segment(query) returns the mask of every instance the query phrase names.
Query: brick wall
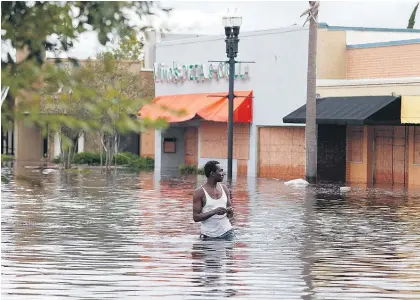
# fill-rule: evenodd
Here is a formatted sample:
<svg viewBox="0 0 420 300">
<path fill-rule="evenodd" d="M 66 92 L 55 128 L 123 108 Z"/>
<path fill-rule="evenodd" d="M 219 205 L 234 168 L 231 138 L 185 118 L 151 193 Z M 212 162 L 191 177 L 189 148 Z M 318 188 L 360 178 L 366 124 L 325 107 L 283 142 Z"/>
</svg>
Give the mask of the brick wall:
<svg viewBox="0 0 420 300">
<path fill-rule="evenodd" d="M 355 49 L 347 49 L 347 79 L 385 78 L 410 77 L 415 77 L 420 76 L 420 44 L 411 44 L 407 45 L 398 45 L 394 46 L 378 47 Z"/>
<path fill-rule="evenodd" d="M 139 80 L 141 81 L 141 85 L 143 90 L 144 96 L 146 98 L 154 98 L 155 94 L 155 87 L 153 73 L 152 71 L 140 71 Z"/>
</svg>

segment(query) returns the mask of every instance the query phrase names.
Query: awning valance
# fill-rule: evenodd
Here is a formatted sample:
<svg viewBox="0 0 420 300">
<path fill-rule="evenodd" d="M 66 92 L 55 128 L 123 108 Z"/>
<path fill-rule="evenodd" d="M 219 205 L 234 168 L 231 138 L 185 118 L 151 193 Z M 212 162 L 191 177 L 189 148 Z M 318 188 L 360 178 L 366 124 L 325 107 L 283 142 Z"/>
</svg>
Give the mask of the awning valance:
<svg viewBox="0 0 420 300">
<path fill-rule="evenodd" d="M 420 96 L 402 96 L 401 111 L 401 123 L 404 124 L 420 124 Z"/>
<path fill-rule="evenodd" d="M 153 120 L 160 118 L 166 119 L 169 123 L 189 121 L 197 116 L 208 121 L 228 122 L 228 98 L 223 96 L 226 93 L 192 94 L 187 94 L 155 97 L 152 104 L 144 106 L 139 112 L 139 116 L 143 118 L 149 118 Z M 252 122 L 252 91 L 235 91 L 236 98 L 234 98 L 234 122 L 244 122 L 248 123 Z"/>
<path fill-rule="evenodd" d="M 400 117 L 401 109 L 401 97 L 389 96 L 356 96 L 354 97 L 330 97 L 317 99 L 317 116 L 316 118 L 317 124 L 355 125 L 397 125 L 401 123 Z M 306 123 L 306 105 L 304 105 L 283 118 L 283 123 Z"/>
</svg>

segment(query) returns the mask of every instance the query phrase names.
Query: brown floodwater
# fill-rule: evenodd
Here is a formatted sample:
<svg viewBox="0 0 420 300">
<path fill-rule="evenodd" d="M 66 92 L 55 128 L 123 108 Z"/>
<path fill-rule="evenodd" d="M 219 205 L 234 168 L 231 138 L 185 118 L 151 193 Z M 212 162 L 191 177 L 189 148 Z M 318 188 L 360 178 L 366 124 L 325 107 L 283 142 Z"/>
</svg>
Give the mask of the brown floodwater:
<svg viewBox="0 0 420 300">
<path fill-rule="evenodd" d="M 192 190 L 206 180 L 201 176 L 179 177 L 158 179 L 151 173 L 138 174 L 119 171 L 117 175 L 104 175 L 97 171 L 90 173 L 54 173 L 40 176 L 38 181 L 17 181 L 3 169 L 6 179 L 1 186 L 1 216 L 2 284 L 1 295 L 3 299 L 217 299 L 225 297 L 242 299 L 420 299 L 420 192 L 384 188 L 378 189 L 354 188 L 344 195 L 334 186 L 290 187 L 277 180 L 240 178 L 233 183 L 234 227 L 237 239 L 232 242 L 204 242 L 199 240 L 199 226 L 192 221 Z"/>
</svg>

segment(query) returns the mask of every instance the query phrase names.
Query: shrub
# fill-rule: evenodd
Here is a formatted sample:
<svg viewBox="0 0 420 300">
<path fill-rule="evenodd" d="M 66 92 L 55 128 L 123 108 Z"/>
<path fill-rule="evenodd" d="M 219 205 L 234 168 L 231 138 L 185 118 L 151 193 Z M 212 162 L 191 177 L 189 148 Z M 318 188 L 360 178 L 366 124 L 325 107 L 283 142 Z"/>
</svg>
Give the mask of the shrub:
<svg viewBox="0 0 420 300">
<path fill-rule="evenodd" d="M 192 165 L 186 165 L 184 164 L 179 166 L 179 170 L 180 174 L 184 175 L 191 174 L 195 174 L 197 171 L 197 167 Z"/>
<path fill-rule="evenodd" d="M 1 157 L 1 162 L 9 162 L 14 161 L 14 156 L 5 154 L 2 154 Z"/>
<path fill-rule="evenodd" d="M 154 159 L 149 157 L 137 157 L 136 159 L 129 161 L 128 166 L 133 169 L 137 170 L 141 170 L 152 171 L 154 168 Z"/>
<path fill-rule="evenodd" d="M 130 163 L 131 162 L 136 160 L 140 157 L 137 155 L 132 153 L 126 152 L 120 152 L 122 153 L 117 153 L 114 157 L 114 163 L 115 161 L 117 165 L 129 165 Z"/>
<path fill-rule="evenodd" d="M 92 170 L 88 169 L 81 169 L 75 168 L 77 169 L 68 169 L 64 170 L 64 172 L 71 173 L 92 173 Z"/>
<path fill-rule="evenodd" d="M 190 165 L 181 165 L 180 164 L 179 169 L 181 175 L 194 174 L 204 175 L 204 169 L 202 168 L 197 168 L 196 166 Z"/>
<path fill-rule="evenodd" d="M 100 157 L 100 153 L 92 152 L 83 152 L 79 153 L 76 153 L 73 158 L 73 163 L 76 164 L 82 164 L 95 165 L 99 165 L 101 160 Z M 104 156 L 103 159 L 104 160 L 105 160 Z"/>
<path fill-rule="evenodd" d="M 61 160 L 61 156 L 59 156 L 55 157 L 52 161 L 52 163 L 56 164 L 60 164 L 62 159 Z"/>
<path fill-rule="evenodd" d="M 140 157 L 135 154 L 127 152 L 122 152 L 118 153 L 114 156 L 113 163 L 117 162 L 115 163 L 118 165 L 125 165 L 132 169 L 137 170 L 154 170 L 154 159 L 149 157 Z M 100 163 L 100 153 L 92 152 L 82 152 L 74 155 L 73 162 L 74 164 L 78 164 L 99 165 Z M 105 161 L 105 155 L 103 155 L 103 164 Z"/>
</svg>

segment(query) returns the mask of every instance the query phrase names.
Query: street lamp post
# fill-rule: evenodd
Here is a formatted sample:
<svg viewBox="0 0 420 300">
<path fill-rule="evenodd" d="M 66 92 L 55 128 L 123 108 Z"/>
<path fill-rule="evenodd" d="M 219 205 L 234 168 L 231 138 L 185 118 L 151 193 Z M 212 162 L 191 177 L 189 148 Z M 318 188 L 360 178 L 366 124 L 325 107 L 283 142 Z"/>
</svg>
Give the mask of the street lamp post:
<svg viewBox="0 0 420 300">
<path fill-rule="evenodd" d="M 234 90 L 235 66 L 238 49 L 239 38 L 238 37 L 242 21 L 242 17 L 234 15 L 228 16 L 223 17 L 223 25 L 225 29 L 226 54 L 229 59 L 229 93 L 228 98 L 229 102 L 228 109 L 228 172 L 228 182 L 231 183 L 232 182 L 233 156 L 233 126 L 234 122 L 233 117 L 234 97 L 235 99 Z"/>
</svg>

